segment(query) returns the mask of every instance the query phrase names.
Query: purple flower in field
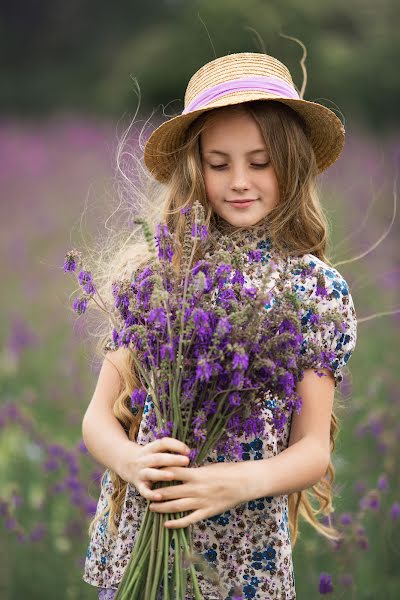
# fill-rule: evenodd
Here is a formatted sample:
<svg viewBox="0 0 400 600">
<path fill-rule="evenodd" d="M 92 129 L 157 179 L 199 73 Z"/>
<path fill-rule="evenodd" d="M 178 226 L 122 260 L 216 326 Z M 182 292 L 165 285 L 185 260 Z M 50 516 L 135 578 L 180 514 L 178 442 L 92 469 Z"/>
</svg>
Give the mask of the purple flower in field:
<svg viewBox="0 0 400 600">
<path fill-rule="evenodd" d="M 139 411 L 139 409 L 144 407 L 145 399 L 146 401 L 147 394 L 146 390 L 138 388 L 135 388 L 132 393 L 131 396 L 131 404 L 132 410 L 136 415 Z"/>
<path fill-rule="evenodd" d="M 40 522 L 35 525 L 34 529 L 30 532 L 30 541 L 35 542 L 41 541 L 46 534 L 48 529 L 45 523 L 41 522 Z"/>
<path fill-rule="evenodd" d="M 244 349 L 242 348 L 237 348 L 234 354 L 232 365 L 233 369 L 241 369 L 246 370 L 248 367 L 249 362 L 249 358 Z"/>
<path fill-rule="evenodd" d="M 344 513 L 340 516 L 339 521 L 341 524 L 346 526 L 351 524 L 353 520 L 352 517 L 353 516 L 349 513 Z"/>
<path fill-rule="evenodd" d="M 204 381 L 208 381 L 212 375 L 212 365 L 207 361 L 206 357 L 200 357 L 197 362 L 196 377 L 197 380 Z"/>
<path fill-rule="evenodd" d="M 230 332 L 232 327 L 228 317 L 221 317 L 218 321 L 216 329 L 217 335 L 220 337 L 222 337 Z"/>
<path fill-rule="evenodd" d="M 86 312 L 86 308 L 87 310 L 88 298 L 85 296 L 82 297 L 79 297 L 74 299 L 73 305 L 73 309 L 76 313 L 80 315 Z"/>
<path fill-rule="evenodd" d="M 206 225 L 202 225 L 196 222 L 194 222 L 192 226 L 192 228 L 191 235 L 194 240 L 196 238 L 201 240 L 202 241 L 207 238 L 208 232 L 207 227 Z"/>
<path fill-rule="evenodd" d="M 390 510 L 390 516 L 393 521 L 395 521 L 399 519 L 400 515 L 400 503 L 396 502 L 394 502 L 391 507 Z"/>
<path fill-rule="evenodd" d="M 57 457 L 63 457 L 65 453 L 64 449 L 61 445 L 55 444 L 50 444 L 47 448 L 48 453 L 52 456 Z"/>
<path fill-rule="evenodd" d="M 11 530 L 15 530 L 17 526 L 17 522 L 15 518 L 11 517 L 8 517 L 5 521 L 5 525 L 6 529 Z"/>
<path fill-rule="evenodd" d="M 190 212 L 191 208 L 191 206 L 186 206 L 188 207 L 184 207 L 180 209 L 180 213 L 182 214 L 186 214 Z"/>
<path fill-rule="evenodd" d="M 16 357 L 19 357 L 24 349 L 37 343 L 37 336 L 26 324 L 22 317 L 16 316 L 12 321 L 7 342 L 7 346 Z"/>
<path fill-rule="evenodd" d="M 89 295 L 93 295 L 95 292 L 94 283 L 93 285 L 92 275 L 89 271 L 81 270 L 78 275 L 78 280 L 84 291 Z"/>
<path fill-rule="evenodd" d="M 74 249 L 70 251 L 66 254 L 66 255 L 64 263 L 64 272 L 72 272 L 76 271 L 77 266 L 79 263 L 81 259 L 81 253 Z"/>
<path fill-rule="evenodd" d="M 333 587 L 331 575 L 327 573 L 323 572 L 320 574 L 319 585 L 319 590 L 320 594 L 325 594 L 333 592 Z"/>
<path fill-rule="evenodd" d="M 382 474 L 378 479 L 377 485 L 378 489 L 383 491 L 387 491 L 389 487 L 389 483 L 388 478 L 386 474 Z"/>
<path fill-rule="evenodd" d="M 161 428 L 159 432 L 156 432 L 156 437 L 161 438 L 165 437 L 169 437 L 172 435 L 173 429 L 174 424 L 173 421 L 168 421 L 163 428 Z"/>
<path fill-rule="evenodd" d="M 257 293 L 257 287 L 256 289 L 253 285 L 252 287 L 243 287 L 243 291 L 246 296 L 255 298 Z"/>
<path fill-rule="evenodd" d="M 158 248 L 158 256 L 159 260 L 166 260 L 171 263 L 173 254 L 173 249 L 171 244 L 172 236 L 168 229 L 167 223 L 161 224 L 160 222 L 157 226 L 157 231 L 155 236 L 155 243 Z"/>
<path fill-rule="evenodd" d="M 233 276 L 231 280 L 232 284 L 238 283 L 242 286 L 244 285 L 245 281 L 244 275 L 243 272 L 238 269 L 236 269 Z"/>
<path fill-rule="evenodd" d="M 49 472 L 57 470 L 59 467 L 60 466 L 58 461 L 54 458 L 50 458 L 44 463 L 43 467 L 46 472 Z"/>
<path fill-rule="evenodd" d="M 83 440 L 80 440 L 78 446 L 78 450 L 83 454 L 88 454 L 88 451 L 86 446 Z"/>
<path fill-rule="evenodd" d="M 216 270 L 216 275 L 217 277 L 221 282 L 226 280 L 229 276 L 231 272 L 231 265 L 222 263 L 224 264 L 220 264 Z"/>
<path fill-rule="evenodd" d="M 371 490 L 371 491 L 361 498 L 359 504 L 361 509 L 366 510 L 370 509 L 375 512 L 379 511 L 380 505 L 380 499 L 379 495 L 375 490 Z"/>
<path fill-rule="evenodd" d="M 161 359 L 163 360 L 167 357 L 168 360 L 172 361 L 174 356 L 173 350 L 171 344 L 165 344 L 161 346 L 160 353 Z"/>
<path fill-rule="evenodd" d="M 165 310 L 163 307 L 157 307 L 150 310 L 148 316 L 148 320 L 147 318 L 148 323 L 153 323 L 155 327 L 159 328 L 163 328 L 166 325 L 167 321 Z"/>
<path fill-rule="evenodd" d="M 193 313 L 193 321 L 200 339 L 206 338 L 211 333 L 210 318 L 208 313 L 202 309 L 198 308 Z"/>
<path fill-rule="evenodd" d="M 228 399 L 230 406 L 239 406 L 241 401 L 241 395 L 236 392 L 232 392 L 234 393 L 229 394 Z"/>
</svg>

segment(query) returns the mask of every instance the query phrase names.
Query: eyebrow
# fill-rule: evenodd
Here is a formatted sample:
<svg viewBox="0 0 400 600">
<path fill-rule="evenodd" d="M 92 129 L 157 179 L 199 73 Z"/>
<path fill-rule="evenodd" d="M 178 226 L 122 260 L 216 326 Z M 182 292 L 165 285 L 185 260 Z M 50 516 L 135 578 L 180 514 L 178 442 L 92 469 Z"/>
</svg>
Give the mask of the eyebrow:
<svg viewBox="0 0 400 600">
<path fill-rule="evenodd" d="M 214 153 L 212 154 L 217 154 L 225 156 L 229 156 L 229 154 L 219 150 L 210 150 L 202 153 L 205 154 L 209 154 Z M 267 152 L 267 149 L 265 148 L 260 148 L 247 152 L 246 155 L 256 154 L 255 153 Z"/>
</svg>

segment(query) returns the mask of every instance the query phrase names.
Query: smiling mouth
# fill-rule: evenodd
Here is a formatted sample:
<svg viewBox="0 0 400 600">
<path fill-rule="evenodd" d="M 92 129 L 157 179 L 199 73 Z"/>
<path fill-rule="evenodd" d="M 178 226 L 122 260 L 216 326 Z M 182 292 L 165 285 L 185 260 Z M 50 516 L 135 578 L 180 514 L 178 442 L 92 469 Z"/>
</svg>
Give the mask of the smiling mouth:
<svg viewBox="0 0 400 600">
<path fill-rule="evenodd" d="M 257 200 L 250 199 L 248 200 L 243 200 L 233 201 L 229 201 L 229 203 L 236 207 L 246 207 L 250 205 Z"/>
</svg>

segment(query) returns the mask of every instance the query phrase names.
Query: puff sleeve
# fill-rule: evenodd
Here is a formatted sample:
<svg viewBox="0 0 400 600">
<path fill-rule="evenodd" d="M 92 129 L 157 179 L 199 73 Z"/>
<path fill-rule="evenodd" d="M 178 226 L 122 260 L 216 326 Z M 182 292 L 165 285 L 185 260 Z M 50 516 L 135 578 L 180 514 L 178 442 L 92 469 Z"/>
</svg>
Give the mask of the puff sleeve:
<svg viewBox="0 0 400 600">
<path fill-rule="evenodd" d="M 332 353 L 328 363 L 333 375 L 335 387 L 343 381 L 343 371 L 355 348 L 357 340 L 357 319 L 353 300 L 347 282 L 337 270 L 331 267 L 313 255 L 309 254 L 300 258 L 290 259 L 291 267 L 290 271 L 292 288 L 300 303 L 301 325 L 303 337 L 300 359 L 302 369 L 322 367 L 322 361 L 316 359 L 316 351 L 323 351 Z"/>
</svg>

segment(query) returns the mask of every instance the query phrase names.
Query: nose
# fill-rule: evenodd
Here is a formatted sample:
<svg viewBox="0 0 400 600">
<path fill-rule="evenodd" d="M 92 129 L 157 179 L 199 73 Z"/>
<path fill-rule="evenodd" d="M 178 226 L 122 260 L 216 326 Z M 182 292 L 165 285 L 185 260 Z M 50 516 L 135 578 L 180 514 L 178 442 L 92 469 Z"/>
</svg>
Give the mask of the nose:
<svg viewBox="0 0 400 600">
<path fill-rule="evenodd" d="M 237 166 L 237 167 L 232 169 L 231 189 L 240 191 L 249 189 L 250 185 L 248 178 L 248 175 L 244 167 Z"/>
</svg>

